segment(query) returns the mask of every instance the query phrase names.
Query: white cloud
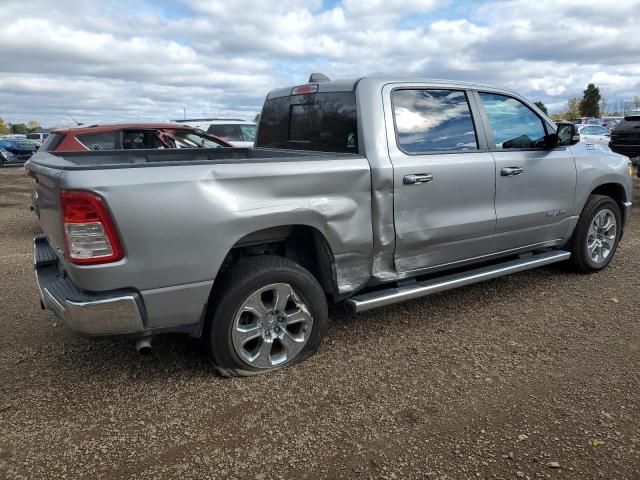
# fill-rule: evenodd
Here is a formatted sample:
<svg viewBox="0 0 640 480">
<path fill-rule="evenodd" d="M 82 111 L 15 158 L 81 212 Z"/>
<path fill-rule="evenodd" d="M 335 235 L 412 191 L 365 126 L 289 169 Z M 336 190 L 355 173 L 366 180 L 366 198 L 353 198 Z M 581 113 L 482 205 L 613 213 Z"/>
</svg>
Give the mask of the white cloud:
<svg viewBox="0 0 640 480">
<path fill-rule="evenodd" d="M 563 105 L 569 97 L 581 95 L 588 81 L 597 83 L 606 98 L 626 98 L 640 94 L 640 37 L 637 33 L 640 0 L 617 2 L 609 0 L 496 0 L 477 5 L 433 0 L 344 0 L 327 9 L 323 0 L 175 0 L 127 2 L 91 0 L 26 1 L 4 0 L 0 10 L 4 28 L 0 29 L 0 115 L 14 122 L 37 119 L 48 125 L 65 121 L 64 110 L 93 121 L 176 117 L 186 105 L 188 115 L 230 115 L 249 118 L 258 112 L 266 92 L 273 88 L 304 82 L 312 70 L 341 78 L 378 73 L 472 80 L 505 85 L 551 105 Z"/>
</svg>

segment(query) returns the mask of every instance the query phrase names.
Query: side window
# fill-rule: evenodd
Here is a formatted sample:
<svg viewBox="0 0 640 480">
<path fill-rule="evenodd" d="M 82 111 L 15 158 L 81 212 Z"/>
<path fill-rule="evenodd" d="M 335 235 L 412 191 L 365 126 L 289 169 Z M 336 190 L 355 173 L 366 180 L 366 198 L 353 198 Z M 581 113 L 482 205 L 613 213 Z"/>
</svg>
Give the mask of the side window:
<svg viewBox="0 0 640 480">
<path fill-rule="evenodd" d="M 144 130 L 140 131 L 130 130 L 125 130 L 122 134 L 122 149 L 154 149 L 164 147 L 158 138 L 157 132 L 152 130 Z"/>
<path fill-rule="evenodd" d="M 531 109 L 518 100 L 503 95 L 479 92 L 480 98 L 488 117 L 495 141 L 495 147 L 501 149 L 544 148 L 544 139 L 546 132 L 541 118 L 536 115 Z"/>
<path fill-rule="evenodd" d="M 112 150 L 117 149 L 118 139 L 118 132 L 114 131 L 106 132 L 90 134 L 77 135 L 77 140 L 90 150 Z"/>
<path fill-rule="evenodd" d="M 223 138 L 227 140 L 236 141 L 242 141 L 243 139 L 240 129 L 238 125 L 211 125 L 208 130 L 208 132 L 216 136 Z"/>
<path fill-rule="evenodd" d="M 476 134 L 468 101 L 464 91 L 425 89 L 403 89 L 394 91 L 392 95 L 392 102 L 397 135 L 398 147 L 406 153 L 415 154 L 435 152 L 464 151 L 477 150 L 478 146 Z"/>
</svg>

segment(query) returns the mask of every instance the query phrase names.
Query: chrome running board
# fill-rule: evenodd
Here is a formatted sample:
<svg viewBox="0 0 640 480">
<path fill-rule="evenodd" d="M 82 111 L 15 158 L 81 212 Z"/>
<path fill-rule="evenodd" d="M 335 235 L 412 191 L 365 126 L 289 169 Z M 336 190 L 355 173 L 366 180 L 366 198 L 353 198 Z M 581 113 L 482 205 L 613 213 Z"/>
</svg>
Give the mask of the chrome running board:
<svg viewBox="0 0 640 480">
<path fill-rule="evenodd" d="M 556 250 L 543 253 L 531 255 L 501 263 L 453 274 L 446 275 L 407 285 L 357 295 L 347 300 L 346 305 L 354 314 L 366 311 L 371 309 L 428 295 L 523 271 L 567 260 L 571 255 L 569 251 Z"/>
</svg>

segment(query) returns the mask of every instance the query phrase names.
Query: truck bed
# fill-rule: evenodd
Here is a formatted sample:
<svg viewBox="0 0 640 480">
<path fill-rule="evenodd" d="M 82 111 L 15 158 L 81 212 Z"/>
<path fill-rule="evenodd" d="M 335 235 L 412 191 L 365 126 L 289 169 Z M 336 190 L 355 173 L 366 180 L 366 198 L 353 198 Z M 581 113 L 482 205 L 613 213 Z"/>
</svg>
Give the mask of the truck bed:
<svg viewBox="0 0 640 480">
<path fill-rule="evenodd" d="M 166 149 L 103 151 L 71 152 L 39 152 L 31 159 L 31 163 L 61 170 L 89 170 L 135 168 L 147 167 L 207 164 L 241 163 L 248 162 L 285 162 L 311 160 L 330 160 L 351 159 L 359 156 L 354 154 L 338 153 L 310 152 L 267 148 L 250 149 L 246 148 L 225 148 L 199 149 Z"/>
</svg>

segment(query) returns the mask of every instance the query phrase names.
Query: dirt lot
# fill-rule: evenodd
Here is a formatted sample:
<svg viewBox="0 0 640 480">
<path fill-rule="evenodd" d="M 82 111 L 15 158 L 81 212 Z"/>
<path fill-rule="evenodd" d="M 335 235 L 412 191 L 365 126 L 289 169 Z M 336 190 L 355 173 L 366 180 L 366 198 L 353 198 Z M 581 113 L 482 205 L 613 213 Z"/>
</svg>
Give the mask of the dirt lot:
<svg viewBox="0 0 640 480">
<path fill-rule="evenodd" d="M 639 479 L 640 475 L 640 217 L 638 210 L 611 266 L 599 275 L 583 276 L 551 268 L 529 272 L 349 318 L 335 308 L 329 334 L 318 355 L 301 365 L 258 378 L 224 379 L 217 376 L 192 340 L 177 335 L 155 338 L 153 357 L 139 357 L 128 340 L 93 342 L 75 336 L 50 313 L 40 311 L 31 265 L 31 238 L 39 230 L 29 207 L 29 183 L 20 168 L 0 170 L 0 478 L 236 478 L 240 479 L 365 478 L 505 478 Z"/>
</svg>

